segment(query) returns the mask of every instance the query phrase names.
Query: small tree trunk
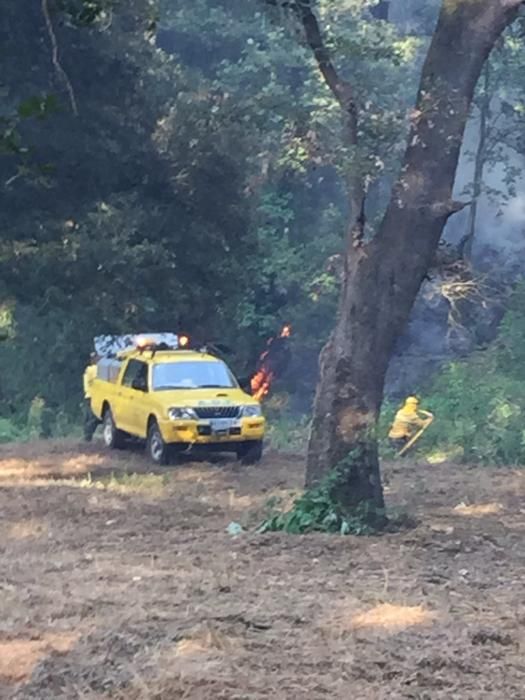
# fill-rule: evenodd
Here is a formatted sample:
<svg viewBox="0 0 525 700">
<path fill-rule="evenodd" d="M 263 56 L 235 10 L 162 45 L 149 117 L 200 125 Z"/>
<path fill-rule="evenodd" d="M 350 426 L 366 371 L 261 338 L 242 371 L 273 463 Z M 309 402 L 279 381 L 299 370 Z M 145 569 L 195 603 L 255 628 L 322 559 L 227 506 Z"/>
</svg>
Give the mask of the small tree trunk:
<svg viewBox="0 0 525 700">
<path fill-rule="evenodd" d="M 475 158 L 474 169 L 472 202 L 469 213 L 466 236 L 464 236 L 459 245 L 459 250 L 461 255 L 464 260 L 469 261 L 472 255 L 472 249 L 476 231 L 478 207 L 479 199 L 482 192 L 483 184 L 483 176 L 486 158 L 486 146 L 488 138 L 488 133 L 490 117 L 491 94 L 490 93 L 490 64 L 488 60 L 484 70 L 484 91 L 479 108 L 479 135 Z"/>
<path fill-rule="evenodd" d="M 335 469 L 339 475 L 334 492 L 345 509 L 369 503 L 369 521 L 382 521 L 383 497 L 378 460 L 376 428 L 382 399 L 386 371 L 394 344 L 404 328 L 421 284 L 433 259 L 444 226 L 449 216 L 463 207 L 450 200 L 466 122 L 476 83 L 491 49 L 504 29 L 515 17 L 519 3 L 515 0 L 445 0 L 424 66 L 401 176 L 393 190 L 390 202 L 376 237 L 368 244 L 350 237 L 351 244 L 347 252 L 337 325 L 321 355 L 320 372 L 308 452 L 306 482 L 308 487 L 318 484 L 325 475 Z"/>
</svg>

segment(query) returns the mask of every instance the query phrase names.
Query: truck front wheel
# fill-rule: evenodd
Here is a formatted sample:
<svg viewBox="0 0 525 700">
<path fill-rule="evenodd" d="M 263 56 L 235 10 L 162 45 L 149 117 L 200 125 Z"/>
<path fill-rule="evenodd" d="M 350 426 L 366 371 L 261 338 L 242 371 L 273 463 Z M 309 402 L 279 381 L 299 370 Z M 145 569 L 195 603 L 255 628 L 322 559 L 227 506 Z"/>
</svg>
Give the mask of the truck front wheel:
<svg viewBox="0 0 525 700">
<path fill-rule="evenodd" d="M 150 424 L 148 431 L 147 444 L 147 451 L 150 457 L 155 464 L 163 466 L 169 464 L 169 447 L 165 442 L 162 436 L 160 429 L 156 420 L 153 420 Z"/>
<path fill-rule="evenodd" d="M 107 408 L 104 413 L 103 420 L 103 439 L 106 447 L 112 449 L 117 449 L 123 447 L 124 433 L 117 428 L 112 415 L 111 409 Z"/>
</svg>

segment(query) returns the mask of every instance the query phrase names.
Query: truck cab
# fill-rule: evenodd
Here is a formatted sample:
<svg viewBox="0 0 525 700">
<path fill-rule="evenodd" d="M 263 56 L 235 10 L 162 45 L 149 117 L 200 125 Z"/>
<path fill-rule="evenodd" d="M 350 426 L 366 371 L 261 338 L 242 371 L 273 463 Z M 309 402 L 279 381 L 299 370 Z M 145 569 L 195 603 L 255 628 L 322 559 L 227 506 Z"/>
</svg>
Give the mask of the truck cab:
<svg viewBox="0 0 525 700">
<path fill-rule="evenodd" d="M 207 352 L 175 348 L 160 344 L 152 344 L 125 350 L 112 357 L 100 360 L 97 367 L 97 377 L 92 384 L 91 407 L 94 414 L 102 421 L 104 442 L 108 448 L 120 447 L 128 435 L 145 440 L 150 458 L 157 464 L 167 464 L 171 452 L 188 452 L 196 447 L 211 451 L 233 451 L 244 463 L 253 463 L 261 460 L 265 423 L 259 402 L 242 390 L 232 372 L 223 360 Z"/>
</svg>

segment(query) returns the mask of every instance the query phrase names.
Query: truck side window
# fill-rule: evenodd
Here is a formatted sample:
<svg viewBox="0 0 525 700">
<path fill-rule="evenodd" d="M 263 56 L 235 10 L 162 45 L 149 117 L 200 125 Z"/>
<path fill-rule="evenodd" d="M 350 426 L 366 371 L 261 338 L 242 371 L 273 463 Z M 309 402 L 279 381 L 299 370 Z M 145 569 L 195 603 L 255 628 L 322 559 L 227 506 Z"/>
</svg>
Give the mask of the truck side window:
<svg viewBox="0 0 525 700">
<path fill-rule="evenodd" d="M 148 367 L 147 363 L 133 359 L 128 362 L 122 381 L 122 386 L 133 387 L 138 387 L 139 384 L 145 392 L 147 389 Z"/>
</svg>

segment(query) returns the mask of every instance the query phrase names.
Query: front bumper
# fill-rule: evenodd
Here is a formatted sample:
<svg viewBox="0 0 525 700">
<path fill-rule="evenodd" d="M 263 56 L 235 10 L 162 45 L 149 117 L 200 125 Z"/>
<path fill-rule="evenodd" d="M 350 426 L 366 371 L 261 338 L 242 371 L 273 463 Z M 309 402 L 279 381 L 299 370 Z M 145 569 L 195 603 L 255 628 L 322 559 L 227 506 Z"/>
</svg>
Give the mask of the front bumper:
<svg viewBox="0 0 525 700">
<path fill-rule="evenodd" d="M 248 441 L 257 441 L 263 439 L 265 432 L 265 417 L 245 417 L 234 421 L 217 431 L 217 427 L 222 425 L 209 420 L 162 420 L 159 425 L 164 441 L 169 444 L 203 444 L 242 443 Z"/>
</svg>

